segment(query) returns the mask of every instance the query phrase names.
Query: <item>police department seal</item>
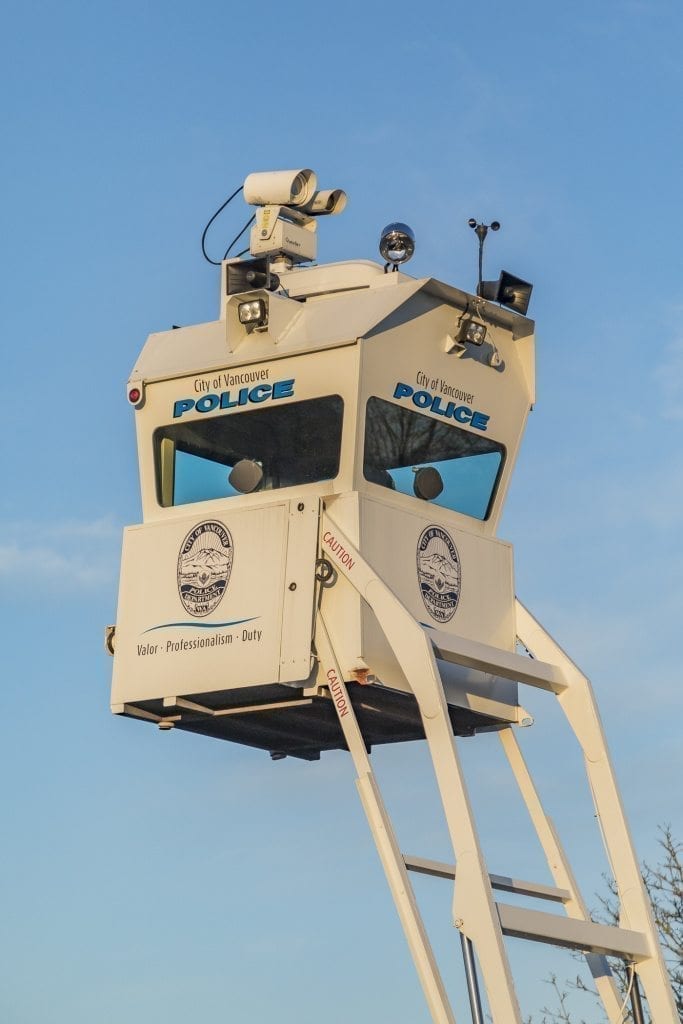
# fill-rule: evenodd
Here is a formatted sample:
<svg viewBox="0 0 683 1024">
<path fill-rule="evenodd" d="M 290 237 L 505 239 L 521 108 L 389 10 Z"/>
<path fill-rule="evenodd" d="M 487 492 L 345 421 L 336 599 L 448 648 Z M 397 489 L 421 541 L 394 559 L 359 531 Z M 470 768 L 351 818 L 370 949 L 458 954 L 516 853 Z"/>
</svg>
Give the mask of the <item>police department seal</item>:
<svg viewBox="0 0 683 1024">
<path fill-rule="evenodd" d="M 186 537 L 180 549 L 177 567 L 177 580 L 180 599 L 187 612 L 196 617 L 202 617 L 211 613 L 219 604 L 227 587 L 232 567 L 234 547 L 230 533 L 222 523 L 215 521 L 206 521 L 196 526 Z"/>
<path fill-rule="evenodd" d="M 461 562 L 455 545 L 449 534 L 440 526 L 432 525 L 423 530 L 417 543 L 417 572 L 421 595 L 426 608 L 433 619 L 442 624 L 448 622 L 454 615 L 458 605 L 461 588 Z"/>
</svg>

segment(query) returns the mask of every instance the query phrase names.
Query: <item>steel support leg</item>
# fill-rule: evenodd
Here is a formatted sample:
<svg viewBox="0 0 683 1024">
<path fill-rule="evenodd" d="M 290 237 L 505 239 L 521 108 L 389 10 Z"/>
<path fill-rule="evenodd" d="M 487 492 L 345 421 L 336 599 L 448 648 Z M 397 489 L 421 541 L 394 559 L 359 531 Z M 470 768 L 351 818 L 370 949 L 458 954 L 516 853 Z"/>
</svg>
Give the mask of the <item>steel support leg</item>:
<svg viewBox="0 0 683 1024">
<path fill-rule="evenodd" d="M 484 1024 L 484 1018 L 479 990 L 473 946 L 471 940 L 465 935 L 461 933 L 461 942 L 471 1013 L 473 1024 Z"/>
<path fill-rule="evenodd" d="M 657 1024 L 679 1024 L 678 1015 L 651 908 L 642 878 L 608 751 L 606 740 L 590 682 L 559 646 L 518 600 L 516 604 L 517 636 L 531 654 L 561 666 L 569 686 L 556 696 L 583 752 L 586 770 L 612 873 L 616 884 L 621 906 L 620 926 L 646 934 L 652 956 L 637 963 L 636 972 L 642 983 L 652 1019 Z"/>
<path fill-rule="evenodd" d="M 371 608 L 411 688 L 419 708 L 457 865 L 458 877 L 454 901 L 454 919 L 458 928 L 475 943 L 494 1024 L 522 1024 L 502 934 L 501 922 L 492 897 L 490 880 L 483 858 L 450 723 L 432 640 L 376 573 L 327 512 L 322 513 L 322 549 Z M 527 671 L 522 663 L 533 666 L 534 661 L 456 636 L 449 647 L 447 634 L 438 640 L 454 662 L 494 672 L 555 693 L 583 751 L 586 770 L 612 871 L 621 901 L 621 928 L 644 937 L 650 956 L 640 958 L 636 968 L 655 1024 L 680 1024 L 652 913 L 629 832 L 592 690 L 587 679 L 522 605 L 516 601 L 517 636 L 531 654 L 540 659 L 540 670 Z"/>
<path fill-rule="evenodd" d="M 320 663 L 329 686 L 343 733 L 357 773 L 357 787 L 419 977 L 433 1021 L 437 1024 L 455 1024 L 455 1020 L 417 904 L 401 852 L 395 837 L 390 819 L 383 802 L 340 668 L 335 655 L 323 617 L 320 612 L 317 623 L 316 644 Z"/>
<path fill-rule="evenodd" d="M 342 563 L 329 548 L 330 557 L 372 609 L 411 687 L 419 708 L 458 870 L 453 909 L 455 925 L 474 941 L 483 975 L 489 1007 L 494 1024 L 521 1024 L 521 1017 L 499 919 L 493 898 L 489 876 L 478 839 L 474 818 L 453 736 L 441 680 L 432 645 L 419 624 L 360 554 L 327 512 L 322 517 L 323 536 L 334 535 L 345 551 L 346 559 Z"/>
<path fill-rule="evenodd" d="M 634 1024 L 645 1024 L 645 1020 L 641 998 L 639 987 L 638 977 L 634 970 L 631 991 L 631 1004 Z"/>
<path fill-rule="evenodd" d="M 567 914 L 571 918 L 588 921 L 590 917 L 582 898 L 574 875 L 552 821 L 546 814 L 535 786 L 512 729 L 508 728 L 500 731 L 498 735 L 543 850 L 551 873 L 557 887 L 568 890 L 572 897 L 563 904 Z M 623 1016 L 620 997 L 606 957 L 596 954 L 586 953 L 585 958 L 604 1006 L 610 1024 L 622 1024 Z"/>
</svg>

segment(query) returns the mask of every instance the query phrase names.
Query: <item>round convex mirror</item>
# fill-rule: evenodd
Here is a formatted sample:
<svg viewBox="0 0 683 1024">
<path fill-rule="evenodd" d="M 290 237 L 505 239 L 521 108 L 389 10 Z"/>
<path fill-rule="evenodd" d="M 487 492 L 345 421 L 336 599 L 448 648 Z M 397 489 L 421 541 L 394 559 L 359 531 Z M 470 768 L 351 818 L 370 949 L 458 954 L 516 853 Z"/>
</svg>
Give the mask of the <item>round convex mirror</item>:
<svg viewBox="0 0 683 1024">
<path fill-rule="evenodd" d="M 415 472 L 413 485 L 413 489 L 416 496 L 424 500 L 431 500 L 437 497 L 442 493 L 444 486 L 442 477 L 438 470 L 433 467 L 422 467 Z"/>
<path fill-rule="evenodd" d="M 264 475 L 262 466 L 254 460 L 248 459 L 242 459 L 235 464 L 230 473 L 228 479 L 229 484 L 236 490 L 245 494 L 254 492 L 259 488 L 263 480 Z"/>
</svg>

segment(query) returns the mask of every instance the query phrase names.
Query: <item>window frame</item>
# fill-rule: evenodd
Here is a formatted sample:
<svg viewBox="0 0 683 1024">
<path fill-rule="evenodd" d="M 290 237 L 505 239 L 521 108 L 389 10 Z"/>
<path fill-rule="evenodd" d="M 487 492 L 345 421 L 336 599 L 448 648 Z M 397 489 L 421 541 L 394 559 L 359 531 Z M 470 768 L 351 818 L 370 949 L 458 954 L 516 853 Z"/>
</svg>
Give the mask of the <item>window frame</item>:
<svg viewBox="0 0 683 1024">
<path fill-rule="evenodd" d="M 225 501 L 257 495 L 269 494 L 295 487 L 319 486 L 323 482 L 336 480 L 342 468 L 346 405 L 344 397 L 338 393 L 315 395 L 272 406 L 247 408 L 219 415 L 211 414 L 200 417 L 194 416 L 181 423 L 167 423 L 157 426 L 152 433 L 152 453 L 154 472 L 154 487 L 157 506 L 164 509 L 188 508 L 207 501 Z M 336 446 L 332 452 L 336 459 L 333 474 L 300 483 L 289 483 L 257 490 L 251 494 L 231 494 L 203 497 L 190 501 L 176 502 L 175 497 L 177 481 L 177 452 L 183 452 L 220 465 L 221 461 L 179 447 L 178 438 L 171 435 L 175 427 L 179 433 L 183 426 L 220 422 L 224 424 L 235 417 L 256 416 L 276 417 L 285 415 L 285 410 L 315 402 L 321 402 L 335 400 L 335 406 L 330 422 L 336 432 Z M 228 473 L 233 464 L 227 461 L 223 463 Z"/>
<path fill-rule="evenodd" d="M 388 490 L 384 485 L 366 476 L 366 461 L 369 417 L 368 410 L 371 402 L 383 403 L 396 409 L 406 417 L 415 416 L 436 423 L 449 430 L 456 430 L 460 436 L 486 440 L 491 443 L 491 452 L 474 452 L 469 456 L 464 454 L 459 457 L 471 457 L 477 454 L 489 454 L 497 451 L 500 455 L 500 462 L 490 492 L 485 514 L 480 517 L 441 501 L 437 498 L 426 501 L 407 491 L 391 489 L 393 494 L 399 494 L 412 501 L 425 505 L 435 505 L 479 523 L 486 523 L 492 516 L 507 461 L 508 447 L 500 441 L 482 432 L 476 432 L 454 422 L 450 423 L 442 417 L 428 415 L 426 411 L 414 410 L 387 398 L 372 394 L 367 396 L 365 403 L 360 466 L 363 482 L 384 490 Z M 420 465 L 429 465 L 443 460 L 431 460 Z M 406 466 L 392 468 L 405 468 L 412 463 L 406 463 Z M 448 461 L 457 461 L 457 458 Z"/>
</svg>

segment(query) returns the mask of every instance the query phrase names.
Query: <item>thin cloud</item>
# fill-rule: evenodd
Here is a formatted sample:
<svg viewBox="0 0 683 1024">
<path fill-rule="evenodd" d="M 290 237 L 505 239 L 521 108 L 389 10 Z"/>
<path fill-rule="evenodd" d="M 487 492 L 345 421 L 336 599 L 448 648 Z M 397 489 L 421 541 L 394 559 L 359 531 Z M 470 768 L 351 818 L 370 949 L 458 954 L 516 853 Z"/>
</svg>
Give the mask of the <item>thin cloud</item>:
<svg viewBox="0 0 683 1024">
<path fill-rule="evenodd" d="M 45 593 L 53 592 L 58 587 L 60 592 L 83 589 L 97 589 L 115 584 L 120 548 L 121 528 L 107 517 L 87 521 L 65 520 L 60 522 L 14 521 L 0 523 L 0 578 L 4 590 L 10 582 L 13 592 L 38 591 Z"/>
</svg>

